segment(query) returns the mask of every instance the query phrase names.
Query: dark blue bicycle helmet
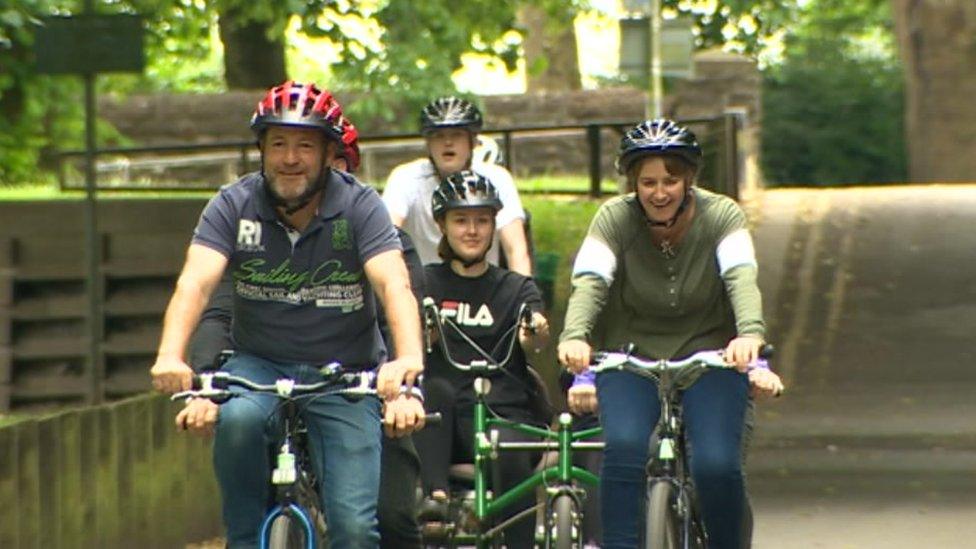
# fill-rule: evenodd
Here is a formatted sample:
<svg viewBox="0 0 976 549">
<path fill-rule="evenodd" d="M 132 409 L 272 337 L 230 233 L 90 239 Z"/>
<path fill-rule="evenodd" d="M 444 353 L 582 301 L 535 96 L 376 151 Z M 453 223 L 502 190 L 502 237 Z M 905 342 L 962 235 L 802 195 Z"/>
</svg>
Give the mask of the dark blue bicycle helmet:
<svg viewBox="0 0 976 549">
<path fill-rule="evenodd" d="M 616 166 L 619 173 L 625 174 L 633 165 L 639 159 L 649 155 L 673 154 L 681 157 L 693 165 L 696 169 L 700 167 L 702 159 L 702 151 L 695 135 L 687 128 L 669 119 L 655 119 L 642 122 L 627 132 L 621 140 Z"/>
</svg>

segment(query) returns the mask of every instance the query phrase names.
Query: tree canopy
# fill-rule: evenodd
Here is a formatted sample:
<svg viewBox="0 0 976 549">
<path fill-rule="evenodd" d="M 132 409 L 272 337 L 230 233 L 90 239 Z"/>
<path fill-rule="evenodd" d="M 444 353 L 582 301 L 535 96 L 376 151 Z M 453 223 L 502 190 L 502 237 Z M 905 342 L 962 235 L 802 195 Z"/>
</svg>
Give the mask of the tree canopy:
<svg viewBox="0 0 976 549">
<path fill-rule="evenodd" d="M 574 14 L 592 8 L 588 0 L 423 0 L 285 0 L 265 3 L 246 0 L 95 0 L 100 13 L 137 13 L 146 17 L 146 69 L 142 76 L 108 76 L 98 79 L 101 91 L 215 91 L 236 87 L 265 87 L 288 75 L 286 60 L 292 53 L 286 38 L 291 25 L 308 37 L 325 38 L 334 45 L 334 57 L 299 61 L 330 89 L 356 92 L 357 100 L 347 107 L 356 119 L 386 118 L 388 129 L 411 129 L 417 108 L 433 96 L 456 91 L 452 79 L 467 52 L 485 53 L 512 70 L 525 51 L 525 35 L 518 16 L 520 8 L 531 6 L 548 14 L 548 25 L 571 28 Z M 699 49 L 722 45 L 751 55 L 762 51 L 771 41 L 786 35 L 787 50 L 782 64 L 768 69 L 766 122 L 781 136 L 789 135 L 789 123 L 801 124 L 800 138 L 817 134 L 803 124 L 814 124 L 838 101 L 852 109 L 884 109 L 873 122 L 857 116 L 866 125 L 881 124 L 861 131 L 894 131 L 898 118 L 893 109 L 900 96 L 896 64 L 886 55 L 863 55 L 864 36 L 886 30 L 884 0 L 812 0 L 802 9 L 795 0 L 662 0 L 666 16 L 685 15 L 693 19 Z M 42 15 L 78 13 L 82 0 L 6 0 L 0 15 L 0 182 L 35 177 L 40 151 L 56 142 L 61 149 L 81 144 L 80 86 L 75 79 L 40 77 L 33 72 L 31 46 L 33 27 Z M 798 155 L 769 142 L 767 170 L 779 180 L 796 180 L 795 167 L 781 167 L 774 158 Z M 812 146 L 803 139 L 778 140 L 781 146 Z M 554 36 L 565 36 L 565 29 L 545 29 Z M 217 35 L 223 48 L 210 47 Z M 546 67 L 544 61 L 529 63 L 530 67 Z M 103 142 L 113 134 L 100 130 Z M 835 81 L 843 81 L 847 91 L 841 91 Z"/>
<path fill-rule="evenodd" d="M 764 86 L 763 145 L 764 175 L 773 183 L 830 185 L 842 183 L 880 183 L 906 180 L 903 114 L 903 77 L 891 30 L 890 8 L 886 0 L 851 2 L 840 0 L 814 0 L 807 5 L 798 22 L 787 34 L 783 62 L 766 69 Z"/>
</svg>

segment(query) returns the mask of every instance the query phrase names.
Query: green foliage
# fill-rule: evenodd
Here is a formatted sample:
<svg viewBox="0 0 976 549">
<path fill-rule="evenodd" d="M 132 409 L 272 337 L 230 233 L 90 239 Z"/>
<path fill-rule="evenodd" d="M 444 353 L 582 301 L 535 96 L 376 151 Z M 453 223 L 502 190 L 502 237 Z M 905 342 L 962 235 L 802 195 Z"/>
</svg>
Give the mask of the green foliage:
<svg viewBox="0 0 976 549">
<path fill-rule="evenodd" d="M 301 18 L 303 31 L 310 36 L 328 38 L 338 49 L 340 59 L 329 67 L 333 79 L 329 87 L 364 92 L 350 110 L 358 118 L 381 118 L 390 123 L 389 129 L 409 130 L 415 127 L 415 113 L 432 97 L 454 92 L 452 74 L 461 67 L 462 54 L 469 52 L 488 53 L 501 59 L 510 69 L 514 67 L 518 54 L 518 44 L 500 40 L 515 24 L 515 11 L 519 0 L 486 0 L 474 2 L 393 0 L 382 1 L 374 12 L 356 3 L 338 3 L 327 0 L 309 0 L 290 3 L 290 10 Z M 359 19 L 378 30 L 378 41 L 357 31 L 357 25 L 344 22 L 349 18 Z"/>
<path fill-rule="evenodd" d="M 31 26 L 36 24 L 40 10 L 46 7 L 43 2 L 32 0 L 12 0 L 0 9 L 0 186 L 21 181 L 35 173 L 39 150 L 44 142 L 30 131 L 40 123 L 38 102 L 34 92 L 45 93 L 36 86 L 37 78 L 32 75 L 30 65 L 30 48 L 32 44 Z"/>
<path fill-rule="evenodd" d="M 683 0 L 662 0 L 662 8 L 666 16 L 678 14 L 691 17 L 694 22 L 696 48 L 705 49 L 718 46 L 730 46 L 730 49 L 753 55 L 759 53 L 767 44 L 770 38 L 789 26 L 793 22 L 797 9 L 797 0 L 725 0 L 700 4 Z"/>
<path fill-rule="evenodd" d="M 894 44 L 888 1 L 874 0 L 855 3 L 838 0 L 818 0 L 808 5 L 802 21 L 787 37 L 783 64 L 768 68 L 765 75 L 762 149 L 764 174 L 771 183 L 825 185 L 903 181 L 906 174 L 903 120 L 903 77 Z"/>
</svg>

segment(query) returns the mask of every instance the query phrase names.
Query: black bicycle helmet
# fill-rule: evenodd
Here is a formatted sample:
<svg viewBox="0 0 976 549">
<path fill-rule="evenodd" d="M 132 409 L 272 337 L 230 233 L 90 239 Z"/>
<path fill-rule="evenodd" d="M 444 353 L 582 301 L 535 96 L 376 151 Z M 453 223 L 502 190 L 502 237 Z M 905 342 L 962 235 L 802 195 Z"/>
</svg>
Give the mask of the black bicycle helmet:
<svg viewBox="0 0 976 549">
<path fill-rule="evenodd" d="M 687 128 L 669 119 L 656 119 L 642 122 L 627 132 L 621 140 L 616 166 L 619 173 L 625 174 L 636 161 L 645 156 L 655 154 L 676 154 L 691 163 L 696 169 L 700 166 L 702 159 L 702 151 L 695 135 Z"/>
<path fill-rule="evenodd" d="M 502 203 L 494 186 L 486 177 L 469 170 L 463 170 L 452 174 L 443 179 L 438 187 L 434 192 L 432 198 L 432 212 L 435 219 L 443 218 L 450 209 L 490 207 L 497 213 L 502 207 Z"/>
<path fill-rule="evenodd" d="M 477 107 L 469 101 L 452 96 L 435 99 L 422 109 L 420 117 L 421 134 L 426 135 L 438 129 L 447 128 L 463 128 L 475 133 L 481 130 L 483 123 L 483 119 L 481 113 Z"/>
</svg>

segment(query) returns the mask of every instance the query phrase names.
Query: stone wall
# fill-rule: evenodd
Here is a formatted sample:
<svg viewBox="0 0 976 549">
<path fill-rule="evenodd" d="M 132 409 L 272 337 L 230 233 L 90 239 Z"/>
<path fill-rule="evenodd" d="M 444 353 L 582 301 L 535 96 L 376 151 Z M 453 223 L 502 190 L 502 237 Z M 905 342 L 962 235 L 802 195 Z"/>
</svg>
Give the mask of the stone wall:
<svg viewBox="0 0 976 549">
<path fill-rule="evenodd" d="M 209 94 L 131 96 L 123 99 L 103 98 L 99 105 L 99 113 L 130 139 L 141 145 L 207 143 L 252 139 L 246 123 L 262 91 L 256 90 Z M 695 56 L 695 78 L 677 83 L 673 93 L 666 98 L 665 114 L 678 119 L 715 117 L 730 109 L 741 114 L 740 143 L 746 146 L 740 154 L 739 165 L 748 187 L 758 185 L 758 129 L 761 119 L 761 77 L 754 62 L 741 56 L 708 50 Z M 487 129 L 528 126 L 551 126 L 613 121 L 626 126 L 644 118 L 647 94 L 634 88 L 609 88 L 596 90 L 489 96 L 483 98 Z M 589 147 L 583 129 L 520 133 L 513 137 L 511 164 L 517 176 L 544 174 L 587 174 L 589 169 Z M 381 183 L 395 164 L 425 154 L 419 138 L 379 143 L 364 139 L 364 164 L 361 175 L 367 181 Z M 607 127 L 601 132 L 602 168 L 605 177 L 613 177 L 613 159 L 620 137 L 620 128 Z M 209 184 L 218 184 L 240 171 L 239 154 L 227 153 L 222 165 L 210 170 L 191 171 L 197 178 L 216 179 Z M 388 133 L 379 121 L 356 120 L 362 136 Z M 337 94 L 340 102 L 351 105 L 356 99 L 353 95 Z M 696 131 L 709 132 L 709 127 L 696 126 Z"/>
</svg>

